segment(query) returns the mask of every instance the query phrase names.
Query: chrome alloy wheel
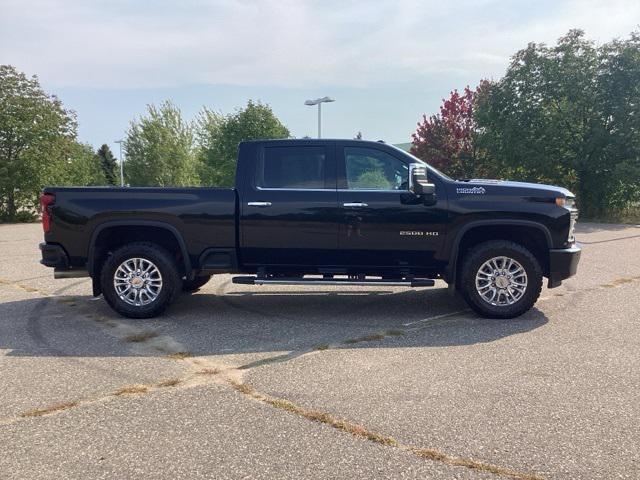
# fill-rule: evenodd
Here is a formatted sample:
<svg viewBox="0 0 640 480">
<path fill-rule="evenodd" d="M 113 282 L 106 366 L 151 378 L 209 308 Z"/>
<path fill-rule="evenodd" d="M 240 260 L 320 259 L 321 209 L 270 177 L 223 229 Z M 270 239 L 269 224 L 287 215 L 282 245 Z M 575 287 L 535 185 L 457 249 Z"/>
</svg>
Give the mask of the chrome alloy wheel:
<svg viewBox="0 0 640 480">
<path fill-rule="evenodd" d="M 511 258 L 503 256 L 498 256 L 490 259 L 482 264 L 476 275 L 475 282 L 477 292 L 484 301 L 494 306 L 505 306 L 512 305 L 519 301 L 525 293 L 527 288 L 527 275 L 523 266 L 518 262 Z"/>
<path fill-rule="evenodd" d="M 130 258 L 121 263 L 114 273 L 114 287 L 119 298 L 128 304 L 134 306 L 143 306 L 152 303 L 159 295 L 163 285 L 161 273 L 154 263 L 144 258 Z"/>
</svg>

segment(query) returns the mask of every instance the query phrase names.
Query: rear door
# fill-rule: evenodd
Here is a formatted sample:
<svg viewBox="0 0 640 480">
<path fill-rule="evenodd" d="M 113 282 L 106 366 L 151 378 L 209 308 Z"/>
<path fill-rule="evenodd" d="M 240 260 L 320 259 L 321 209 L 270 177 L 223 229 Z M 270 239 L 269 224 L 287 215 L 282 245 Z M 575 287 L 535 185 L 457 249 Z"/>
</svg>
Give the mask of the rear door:
<svg viewBox="0 0 640 480">
<path fill-rule="evenodd" d="M 337 199 L 335 143 L 326 142 L 267 142 L 258 150 L 252 179 L 242 193 L 240 225 L 241 229 L 240 242 L 243 265 L 276 266 L 290 265 L 298 267 L 327 265 L 331 263 L 337 250 L 338 225 L 340 220 Z"/>
<path fill-rule="evenodd" d="M 445 189 L 435 178 L 429 179 L 435 183 L 438 201 L 432 205 L 426 205 L 424 199 L 416 197 L 408 191 L 409 166 L 413 159 L 381 146 L 346 143 L 337 146 L 338 168 L 338 202 L 342 212 L 342 220 L 339 232 L 339 245 L 342 263 L 352 266 L 380 266 L 397 268 L 430 268 L 434 266 L 434 255 L 442 244 L 447 218 Z"/>
</svg>

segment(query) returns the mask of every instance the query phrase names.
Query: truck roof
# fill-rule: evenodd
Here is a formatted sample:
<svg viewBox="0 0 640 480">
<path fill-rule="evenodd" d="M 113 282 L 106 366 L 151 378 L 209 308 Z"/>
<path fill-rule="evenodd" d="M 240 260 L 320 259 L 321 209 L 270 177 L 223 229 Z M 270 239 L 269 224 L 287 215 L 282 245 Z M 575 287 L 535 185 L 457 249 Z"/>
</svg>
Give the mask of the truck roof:
<svg viewBox="0 0 640 480">
<path fill-rule="evenodd" d="M 320 143 L 347 142 L 356 142 L 366 144 L 383 144 L 388 145 L 387 143 L 381 140 L 376 141 L 350 138 L 323 138 L 319 139 L 315 138 L 303 138 L 299 139 L 295 138 L 288 138 L 284 139 L 264 139 L 246 140 L 239 143 L 269 143 L 273 142 L 298 144 L 311 143 L 315 144 Z"/>
</svg>

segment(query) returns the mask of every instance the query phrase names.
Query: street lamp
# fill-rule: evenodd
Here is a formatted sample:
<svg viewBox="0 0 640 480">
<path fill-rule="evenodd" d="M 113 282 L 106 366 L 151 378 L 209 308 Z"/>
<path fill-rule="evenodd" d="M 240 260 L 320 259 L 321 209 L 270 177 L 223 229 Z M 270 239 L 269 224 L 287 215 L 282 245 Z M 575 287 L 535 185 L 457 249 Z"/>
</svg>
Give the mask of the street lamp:
<svg viewBox="0 0 640 480">
<path fill-rule="evenodd" d="M 123 165 L 122 146 L 123 140 L 121 139 L 113 142 L 119 144 L 120 167 L 120 181 L 121 187 L 124 187 L 124 178 Z"/>
<path fill-rule="evenodd" d="M 307 100 L 303 103 L 308 106 L 312 106 L 317 105 L 318 107 L 318 138 L 321 138 L 321 103 L 328 103 L 336 101 L 331 97 L 326 96 L 324 97 L 313 100 Z"/>
</svg>

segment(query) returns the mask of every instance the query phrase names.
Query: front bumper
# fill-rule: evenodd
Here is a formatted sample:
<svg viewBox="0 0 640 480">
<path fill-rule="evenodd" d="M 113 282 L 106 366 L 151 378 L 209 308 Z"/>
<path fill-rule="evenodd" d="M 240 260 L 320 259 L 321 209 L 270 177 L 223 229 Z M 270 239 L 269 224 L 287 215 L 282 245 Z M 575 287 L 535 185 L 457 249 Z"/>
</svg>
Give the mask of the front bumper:
<svg viewBox="0 0 640 480">
<path fill-rule="evenodd" d="M 560 286 L 563 280 L 576 274 L 581 254 L 581 248 L 579 244 L 575 244 L 574 246 L 562 249 L 551 249 L 549 252 L 549 265 L 548 288 L 554 288 Z"/>
</svg>

